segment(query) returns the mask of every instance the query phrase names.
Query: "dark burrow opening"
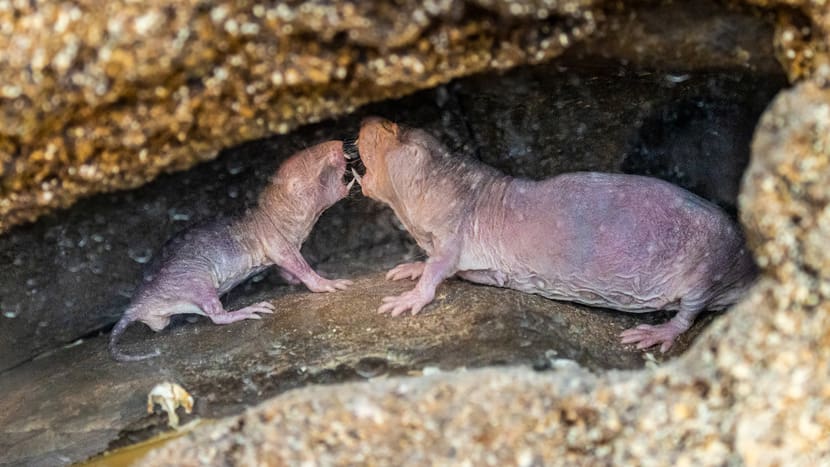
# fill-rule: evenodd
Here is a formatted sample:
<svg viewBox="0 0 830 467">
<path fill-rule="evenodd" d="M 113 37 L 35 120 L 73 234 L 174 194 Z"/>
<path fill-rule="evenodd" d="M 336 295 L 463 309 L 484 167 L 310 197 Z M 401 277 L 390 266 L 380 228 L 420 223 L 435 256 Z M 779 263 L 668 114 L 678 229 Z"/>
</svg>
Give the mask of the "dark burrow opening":
<svg viewBox="0 0 830 467">
<path fill-rule="evenodd" d="M 0 237 L 0 368 L 3 393 L 21 393 L 55 369 L 65 388 L 55 393 L 32 391 L 30 411 L 55 406 L 81 388 L 93 393 L 113 391 L 121 396 L 104 407 L 84 403 L 81 412 L 118 411 L 106 441 L 111 448 L 133 443 L 165 429 L 164 416 L 141 414 L 149 383 L 176 379 L 198 398 L 194 417 L 218 417 L 239 412 L 242 408 L 292 388 L 395 375 L 502 364 L 527 364 L 543 371 L 557 366 L 559 358 L 573 359 L 593 369 L 642 367 L 642 352 L 581 348 L 572 339 L 586 328 L 619 319 L 607 332 L 612 333 L 622 324 L 665 321 L 672 313 L 620 317 L 618 312 L 573 306 L 574 322 L 540 310 L 537 302 L 504 293 L 489 298 L 516 307 L 514 315 L 474 311 L 481 290 L 452 280 L 443 303 L 462 305 L 407 318 L 396 331 L 384 331 L 382 321 L 362 322 L 363 317 L 325 318 L 326 304 L 311 318 L 287 318 L 292 331 L 283 336 L 274 328 L 264 349 L 245 325 L 218 329 L 202 318 L 180 318 L 158 336 L 139 324 L 128 330 L 124 344 L 132 351 L 161 344 L 166 356 L 154 362 L 123 366 L 110 360 L 105 351 L 106 334 L 125 307 L 139 276 L 141 267 L 167 238 L 193 223 L 218 214 L 232 214 L 251 204 L 279 163 L 296 150 L 326 139 L 353 137 L 363 116 L 378 115 L 432 132 L 457 153 L 474 157 L 511 175 L 539 179 L 577 170 L 633 173 L 663 178 L 714 202 L 736 217 L 741 176 L 748 162 L 753 129 L 767 104 L 787 83 L 783 74 L 763 74 L 750 70 L 675 72 L 645 70 L 606 60 L 583 67 L 584 57 L 569 56 L 553 63 L 463 79 L 398 100 L 370 105 L 349 116 L 309 126 L 288 135 L 255 141 L 223 151 L 217 159 L 186 172 L 166 175 L 134 191 L 95 196 Z M 324 213 L 302 250 L 310 264 L 329 277 L 372 277 L 375 283 L 367 288 L 381 294 L 385 286 L 378 273 L 421 254 L 390 210 L 356 193 Z M 236 288 L 224 298 L 230 309 L 262 299 L 284 297 L 288 303 L 305 289 L 285 284 L 276 273 L 265 272 Z M 357 336 L 346 346 L 322 342 L 332 336 L 320 330 L 334 323 L 335 329 Z M 472 316 L 461 334 L 433 335 L 466 315 Z M 212 348 L 222 341 L 249 339 L 252 345 Z M 694 336 L 714 317 L 706 316 L 693 331 Z M 690 335 L 672 355 L 689 346 Z"/>
</svg>

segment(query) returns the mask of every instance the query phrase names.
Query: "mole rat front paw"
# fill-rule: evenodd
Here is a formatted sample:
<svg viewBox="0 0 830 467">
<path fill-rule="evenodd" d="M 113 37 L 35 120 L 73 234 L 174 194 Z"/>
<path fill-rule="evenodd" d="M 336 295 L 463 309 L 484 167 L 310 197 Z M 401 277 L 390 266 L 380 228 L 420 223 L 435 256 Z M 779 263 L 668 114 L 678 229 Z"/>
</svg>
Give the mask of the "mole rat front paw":
<svg viewBox="0 0 830 467">
<path fill-rule="evenodd" d="M 327 280 L 329 279 L 320 279 L 315 283 L 308 288 L 313 292 L 334 292 L 340 290 L 345 290 L 354 283 L 349 280 L 343 279 Z"/>
<path fill-rule="evenodd" d="M 383 304 L 378 309 L 378 314 L 388 313 L 392 316 L 398 316 L 410 310 L 412 315 L 417 314 L 425 306 L 431 302 L 433 297 L 424 296 L 418 289 L 414 289 L 401 295 L 386 297 L 382 299 Z"/>
</svg>

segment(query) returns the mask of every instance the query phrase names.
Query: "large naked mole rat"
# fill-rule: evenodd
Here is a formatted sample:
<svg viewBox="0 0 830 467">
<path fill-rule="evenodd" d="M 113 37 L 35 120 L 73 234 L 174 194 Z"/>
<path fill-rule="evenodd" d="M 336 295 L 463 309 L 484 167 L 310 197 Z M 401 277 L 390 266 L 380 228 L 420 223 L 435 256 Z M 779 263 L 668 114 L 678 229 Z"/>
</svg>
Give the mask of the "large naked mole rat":
<svg viewBox="0 0 830 467">
<path fill-rule="evenodd" d="M 273 265 L 278 265 L 282 276 L 293 283 L 302 283 L 314 292 L 329 292 L 345 288 L 352 283 L 347 280 L 328 280 L 318 275 L 301 256 L 300 247 L 323 211 L 347 195 L 354 180 L 347 185 L 343 180 L 346 169 L 346 159 L 341 141 L 328 141 L 299 152 L 284 161 L 260 196 L 257 207 L 234 219 L 208 222 L 183 231 L 168 242 L 148 266 L 145 276 L 126 311 L 112 331 L 109 346 L 112 356 L 118 361 L 134 361 L 156 356 L 158 352 L 136 356 L 125 355 L 116 348 L 118 339 L 133 321 L 142 321 L 156 332 L 166 327 L 172 315 L 186 313 L 202 314 L 217 324 L 227 324 L 246 319 L 260 319 L 259 313 L 273 313 L 274 307 L 268 302 L 262 302 L 234 311 L 226 311 L 218 298 L 247 278 Z"/>
<path fill-rule="evenodd" d="M 389 271 L 387 279 L 420 278 L 414 290 L 384 299 L 379 312 L 397 316 L 409 310 L 414 315 L 433 300 L 437 286 L 453 273 L 472 282 L 510 288 L 551 298 L 636 313 L 660 310 L 679 310 L 669 322 L 657 326 L 641 325 L 621 333 L 622 343 L 636 343 L 639 350 L 661 343 L 661 352 L 669 349 L 677 336 L 686 331 L 703 309 L 721 309 L 736 302 L 752 284 L 757 272 L 738 226 L 718 207 L 683 189 L 658 179 L 632 175 L 584 172 L 563 174 L 540 182 L 509 177 L 477 161 L 453 156 L 439 141 L 424 131 L 402 127 L 374 116 L 363 121 L 357 141 L 358 152 L 367 172 L 358 182 L 365 195 L 388 204 L 428 257 L 428 261 L 402 264 Z"/>
</svg>

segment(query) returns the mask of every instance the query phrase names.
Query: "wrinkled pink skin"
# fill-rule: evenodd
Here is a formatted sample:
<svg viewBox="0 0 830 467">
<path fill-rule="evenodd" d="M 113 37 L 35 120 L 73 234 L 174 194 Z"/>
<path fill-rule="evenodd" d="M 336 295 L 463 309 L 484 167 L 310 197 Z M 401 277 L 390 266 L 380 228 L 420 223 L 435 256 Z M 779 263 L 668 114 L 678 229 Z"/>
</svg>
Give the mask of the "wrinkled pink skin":
<svg viewBox="0 0 830 467">
<path fill-rule="evenodd" d="M 179 234 L 166 244 L 145 271 L 145 281 L 140 285 L 124 315 L 114 328 L 110 341 L 110 352 L 117 361 L 132 361 L 152 357 L 158 353 L 135 356 L 123 354 L 116 347 L 117 340 L 131 322 L 141 321 L 157 332 L 167 326 L 172 315 L 186 313 L 202 314 L 217 324 L 227 324 L 246 319 L 260 319 L 260 314 L 274 312 L 274 306 L 268 302 L 260 302 L 235 311 L 225 310 L 218 297 L 249 277 L 273 265 L 277 265 L 281 276 L 291 283 L 301 283 L 314 292 L 331 292 L 344 289 L 352 283 L 347 280 L 328 280 L 318 275 L 301 256 L 300 247 L 323 211 L 348 194 L 348 187 L 341 181 L 347 167 L 341 141 L 329 141 L 299 152 L 284 162 L 261 195 L 257 206 L 239 218 L 198 225 Z"/>
<path fill-rule="evenodd" d="M 401 128 L 389 121 L 371 117 L 362 123 L 357 146 L 367 172 L 360 182 L 365 195 L 388 204 L 428 256 L 428 261 L 398 265 L 387 274 L 388 280 L 419 279 L 416 288 L 401 295 L 384 298 L 379 312 L 396 316 L 409 311 L 414 315 L 434 299 L 437 285 L 454 274 L 472 282 L 514 289 L 547 297 L 635 313 L 662 310 L 678 310 L 676 316 L 664 325 L 641 325 L 621 333 L 622 342 L 634 344 L 640 349 L 660 344 L 662 352 L 669 349 L 677 336 L 688 329 L 702 309 L 722 309 L 737 301 L 754 280 L 757 271 L 738 227 L 716 206 L 676 186 L 657 179 L 631 175 L 582 172 L 565 174 L 539 182 L 509 177 L 477 162 L 451 155 L 436 139 L 421 130 Z"/>
</svg>

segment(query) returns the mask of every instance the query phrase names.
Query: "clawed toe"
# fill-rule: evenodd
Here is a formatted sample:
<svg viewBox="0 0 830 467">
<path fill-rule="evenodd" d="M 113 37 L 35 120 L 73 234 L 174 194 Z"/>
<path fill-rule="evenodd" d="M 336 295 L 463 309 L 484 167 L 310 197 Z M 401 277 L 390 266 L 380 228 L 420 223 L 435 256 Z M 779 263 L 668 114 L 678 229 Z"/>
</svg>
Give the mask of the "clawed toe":
<svg viewBox="0 0 830 467">
<path fill-rule="evenodd" d="M 378 310 L 378 314 L 388 314 L 394 317 L 400 316 L 402 314 L 406 311 L 406 306 L 399 304 L 395 302 L 388 302 L 381 306 Z"/>
<path fill-rule="evenodd" d="M 348 288 L 350 286 L 354 283 L 350 280 L 340 279 L 335 281 L 335 288 L 339 290 L 344 290 Z"/>
<path fill-rule="evenodd" d="M 628 329 L 620 333 L 621 343 L 626 344 L 637 342 L 643 339 L 648 337 L 649 333 L 647 325 L 641 325 L 634 328 Z"/>
<path fill-rule="evenodd" d="M 411 291 L 397 296 L 383 297 L 382 304 L 379 308 L 377 313 L 382 314 L 387 313 L 393 316 L 399 316 L 409 310 L 413 316 L 422 310 L 432 299 L 425 299 L 420 294 L 415 291 Z"/>
<path fill-rule="evenodd" d="M 244 320 L 251 319 L 260 320 L 263 318 L 255 312 L 246 310 L 240 310 L 235 312 L 232 312 L 228 314 L 231 319 L 228 320 L 228 323 Z"/>
<path fill-rule="evenodd" d="M 274 305 L 269 302 L 260 302 L 249 306 L 242 309 L 248 312 L 257 313 L 261 313 L 270 314 L 274 313 L 275 309 Z"/>
<path fill-rule="evenodd" d="M 660 343 L 660 352 L 666 352 L 671 348 L 675 339 L 682 331 L 668 323 L 656 326 L 644 324 L 624 331 L 619 335 L 622 344 L 636 344 L 637 350 L 647 349 Z"/>
<path fill-rule="evenodd" d="M 257 313 L 269 314 L 273 314 L 275 310 L 275 307 L 271 302 L 262 302 L 256 303 L 230 313 L 232 315 L 238 319 L 262 319 Z"/>
<path fill-rule="evenodd" d="M 413 280 L 417 279 L 423 274 L 424 264 L 416 262 L 417 263 L 407 263 L 399 265 L 388 271 L 385 277 L 388 280 L 395 281 L 405 279 L 409 279 Z"/>
<path fill-rule="evenodd" d="M 314 288 L 309 288 L 314 292 L 335 292 L 339 290 L 344 290 L 353 285 L 352 281 L 344 279 L 338 279 L 334 280 L 324 280 L 318 283 Z"/>
<path fill-rule="evenodd" d="M 378 309 L 378 314 L 384 314 L 388 313 L 392 316 L 398 316 L 404 311 L 399 309 L 398 298 L 400 297 L 394 296 L 384 297 L 382 300 L 382 305 Z"/>
</svg>

